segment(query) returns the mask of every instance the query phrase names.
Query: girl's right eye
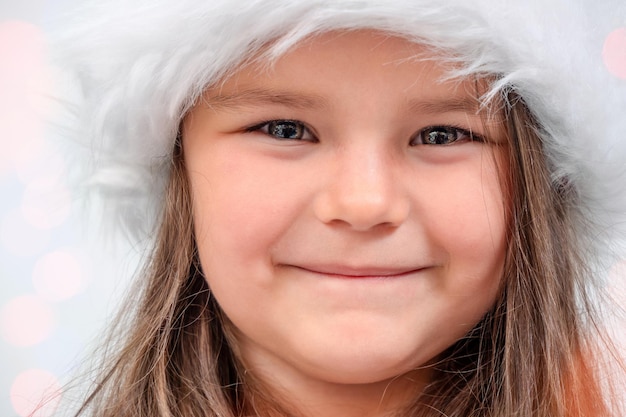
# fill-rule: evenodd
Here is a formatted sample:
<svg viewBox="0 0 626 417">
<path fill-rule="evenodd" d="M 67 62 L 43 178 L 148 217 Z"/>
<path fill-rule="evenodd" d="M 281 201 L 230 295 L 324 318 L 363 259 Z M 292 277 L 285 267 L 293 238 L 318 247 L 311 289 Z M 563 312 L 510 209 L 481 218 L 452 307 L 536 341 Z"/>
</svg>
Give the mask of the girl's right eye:
<svg viewBox="0 0 626 417">
<path fill-rule="evenodd" d="M 316 139 L 304 123 L 296 120 L 271 120 L 258 124 L 247 129 L 248 132 L 259 131 L 278 140 L 309 141 L 316 141 Z"/>
</svg>

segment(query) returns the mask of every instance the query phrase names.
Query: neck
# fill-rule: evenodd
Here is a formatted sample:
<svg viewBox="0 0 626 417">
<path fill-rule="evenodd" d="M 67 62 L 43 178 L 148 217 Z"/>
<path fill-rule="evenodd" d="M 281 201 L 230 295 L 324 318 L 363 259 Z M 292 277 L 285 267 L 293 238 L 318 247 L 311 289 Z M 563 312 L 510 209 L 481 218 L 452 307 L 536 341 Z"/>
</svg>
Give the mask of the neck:
<svg viewBox="0 0 626 417">
<path fill-rule="evenodd" d="M 409 405 L 423 389 L 426 384 L 424 369 L 408 373 L 388 380 L 365 384 L 330 384 L 326 382 L 308 381 L 289 381 L 285 384 L 283 380 L 279 385 L 276 381 L 250 381 L 258 389 L 254 390 L 261 393 L 270 392 L 269 396 L 265 394 L 253 395 L 249 402 L 248 409 L 250 415 L 269 417 L 285 417 L 285 414 L 291 417 L 391 417 Z"/>
</svg>

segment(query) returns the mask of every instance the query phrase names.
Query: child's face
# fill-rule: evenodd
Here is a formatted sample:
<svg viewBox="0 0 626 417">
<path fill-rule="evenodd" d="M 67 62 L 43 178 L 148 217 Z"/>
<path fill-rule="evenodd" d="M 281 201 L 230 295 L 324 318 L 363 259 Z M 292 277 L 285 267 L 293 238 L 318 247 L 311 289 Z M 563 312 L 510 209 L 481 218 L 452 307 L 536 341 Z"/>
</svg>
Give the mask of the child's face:
<svg viewBox="0 0 626 417">
<path fill-rule="evenodd" d="M 488 144 L 478 138 L 487 134 L 483 120 L 476 112 L 477 82 L 438 82 L 445 70 L 436 62 L 405 59 L 426 50 L 401 39 L 365 32 L 327 34 L 305 43 L 281 57 L 271 69 L 247 66 L 208 92 L 185 119 L 183 147 L 193 195 L 195 230 L 201 264 L 213 294 L 236 328 L 239 345 L 246 365 L 260 376 L 288 387 L 302 383 L 369 383 L 386 380 L 427 363 L 471 329 L 494 303 L 501 279 L 505 249 L 505 204 L 500 184 L 506 147 L 498 131 Z M 415 371 L 413 379 L 425 379 L 428 371 Z M 450 144 L 423 144 L 428 140 Z M 467 140 L 470 129 L 477 139 Z"/>
</svg>

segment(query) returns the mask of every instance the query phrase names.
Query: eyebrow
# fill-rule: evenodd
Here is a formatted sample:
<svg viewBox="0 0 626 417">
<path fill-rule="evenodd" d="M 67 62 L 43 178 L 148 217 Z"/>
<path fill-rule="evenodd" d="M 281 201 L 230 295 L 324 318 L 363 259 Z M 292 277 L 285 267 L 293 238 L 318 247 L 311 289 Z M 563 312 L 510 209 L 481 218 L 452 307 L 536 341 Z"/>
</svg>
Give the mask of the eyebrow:
<svg viewBox="0 0 626 417">
<path fill-rule="evenodd" d="M 235 93 L 225 94 L 208 95 L 205 99 L 208 106 L 214 109 L 220 109 L 233 110 L 261 105 L 280 105 L 300 109 L 323 108 L 329 107 L 328 100 L 321 96 L 303 93 L 296 93 L 267 89 L 247 89 Z"/>
<path fill-rule="evenodd" d="M 480 109 L 480 103 L 476 98 L 469 96 L 462 97 L 443 99 L 425 100 L 419 99 L 409 101 L 408 106 L 409 110 L 413 113 L 426 114 L 433 114 L 451 112 L 468 112 L 472 114 L 477 114 Z"/>
</svg>

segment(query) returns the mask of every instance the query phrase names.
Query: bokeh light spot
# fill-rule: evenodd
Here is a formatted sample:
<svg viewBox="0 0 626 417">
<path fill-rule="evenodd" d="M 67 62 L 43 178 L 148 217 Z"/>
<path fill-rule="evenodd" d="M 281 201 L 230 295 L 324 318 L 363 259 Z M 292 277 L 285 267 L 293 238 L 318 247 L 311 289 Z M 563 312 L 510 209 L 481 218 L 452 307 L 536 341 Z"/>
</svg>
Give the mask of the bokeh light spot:
<svg viewBox="0 0 626 417">
<path fill-rule="evenodd" d="M 68 299 L 80 292 L 83 286 L 83 276 L 80 264 L 76 256 L 69 252 L 64 250 L 57 250 L 46 255 L 39 259 L 35 265 L 33 273 L 33 284 L 38 294 L 44 298 L 51 301 L 60 301 Z"/>
<path fill-rule="evenodd" d="M 618 28 L 610 33 L 605 40 L 602 53 L 603 60 L 606 67 L 612 74 L 621 79 L 626 79 L 626 28 Z"/>
<path fill-rule="evenodd" d="M 11 299 L 0 311 L 0 327 L 3 336 L 11 345 L 23 347 L 36 345 L 47 339 L 51 334 L 57 324 L 56 313 L 41 297 L 32 295 L 27 295 Z"/>
<path fill-rule="evenodd" d="M 24 155 L 30 155 L 25 151 L 38 147 L 42 141 L 43 129 L 41 110 L 37 108 L 41 93 L 49 88 L 49 77 L 44 62 L 44 43 L 42 31 L 36 26 L 27 22 L 17 21 L 0 22 L 0 57 L 11 57 L 0 61 L 0 128 L 0 139 L 3 151 L 0 155 L 0 176 L 5 172 L 10 169 L 18 156 L 23 159 Z"/>
<path fill-rule="evenodd" d="M 61 389 L 61 385 L 56 377 L 50 372 L 40 369 L 30 369 L 19 374 L 14 381 L 11 387 L 10 396 L 12 405 L 16 413 L 21 417 L 48 417 L 52 416 L 60 399 Z"/>
</svg>

